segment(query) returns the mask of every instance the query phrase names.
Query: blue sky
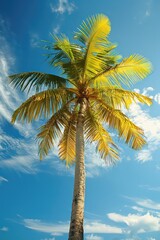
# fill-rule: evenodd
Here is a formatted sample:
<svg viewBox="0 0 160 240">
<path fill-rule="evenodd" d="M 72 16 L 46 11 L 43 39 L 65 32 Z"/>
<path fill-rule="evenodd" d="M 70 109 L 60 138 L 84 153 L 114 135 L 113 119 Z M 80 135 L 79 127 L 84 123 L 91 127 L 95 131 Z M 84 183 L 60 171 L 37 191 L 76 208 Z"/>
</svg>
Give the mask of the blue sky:
<svg viewBox="0 0 160 240">
<path fill-rule="evenodd" d="M 53 149 L 44 161 L 40 163 L 37 152 L 37 145 L 35 140 L 36 130 L 39 126 L 38 122 L 29 125 L 17 123 L 13 127 L 10 123 L 11 115 L 26 97 L 9 85 L 5 76 L 14 73 L 28 71 L 38 71 L 56 73 L 47 64 L 44 55 L 44 51 L 40 46 L 42 40 L 51 40 L 50 33 L 64 33 L 72 39 L 73 33 L 83 20 L 92 15 L 102 13 L 109 17 L 112 28 L 109 40 L 118 44 L 117 52 L 124 57 L 137 53 L 144 56 L 153 63 L 153 72 L 149 77 L 133 86 L 134 90 L 149 96 L 153 98 L 153 105 L 149 107 L 133 104 L 128 114 L 135 123 L 144 129 L 148 144 L 139 152 L 134 151 L 119 141 L 121 160 L 115 167 L 108 168 L 95 152 L 94 145 L 86 147 L 86 168 L 87 172 L 85 218 L 85 240 L 158 240 L 160 229 L 160 164 L 159 160 L 160 152 L 159 148 L 160 142 L 160 87 L 159 83 L 160 75 L 159 57 L 160 49 L 160 34 L 159 30 L 160 16 L 160 2 L 156 0 L 114 0 L 110 1 L 104 0 L 76 1 L 64 0 L 34 0 L 30 1 L 18 0 L 1 0 L 0 15 L 0 134 L 0 239 L 7 240 L 15 239 L 20 240 L 63 240 L 67 239 L 68 226 L 70 218 L 74 168 L 67 169 L 64 163 L 58 159 L 57 148 Z"/>
</svg>

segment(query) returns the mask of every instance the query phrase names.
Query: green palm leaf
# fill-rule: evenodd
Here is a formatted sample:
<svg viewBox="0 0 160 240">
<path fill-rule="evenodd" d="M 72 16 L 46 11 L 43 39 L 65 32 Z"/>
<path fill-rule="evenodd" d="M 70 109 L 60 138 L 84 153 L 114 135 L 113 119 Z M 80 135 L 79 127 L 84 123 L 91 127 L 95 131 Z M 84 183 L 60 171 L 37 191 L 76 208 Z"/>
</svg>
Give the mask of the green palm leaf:
<svg viewBox="0 0 160 240">
<path fill-rule="evenodd" d="M 47 54 L 47 56 L 51 65 L 57 67 L 58 67 L 63 70 L 63 73 L 67 75 L 73 85 L 75 81 L 71 81 L 77 79 L 77 76 L 81 76 L 79 75 L 81 74 L 83 69 L 82 70 L 81 62 L 83 58 L 83 54 L 84 56 L 82 49 L 79 45 L 71 43 L 68 38 L 64 35 L 63 35 L 60 37 L 53 35 L 54 43 L 50 43 L 46 46 L 45 47 L 46 49 L 51 51 L 51 53 Z"/>
<path fill-rule="evenodd" d="M 117 130 L 119 134 L 119 137 L 124 139 L 125 143 L 129 144 L 131 147 L 132 148 L 136 150 L 141 149 L 146 142 L 144 138 L 144 133 L 142 129 L 137 126 L 124 114 L 119 110 L 117 110 L 111 107 L 104 102 L 100 99 L 97 99 L 95 106 L 95 111 L 97 111 L 101 120 L 102 121 L 106 122 L 109 126 L 109 127 L 113 128 Z"/>
<path fill-rule="evenodd" d="M 114 87 L 99 87 L 98 90 L 96 88 L 92 88 L 88 89 L 90 96 L 90 97 L 95 99 L 100 97 L 101 98 L 110 106 L 114 108 L 122 108 L 124 105 L 128 110 L 132 103 L 136 103 L 138 102 L 149 105 L 149 107 L 152 103 L 152 99 L 148 97 L 141 94 L 123 89 L 121 89 Z"/>
<path fill-rule="evenodd" d="M 40 131 L 38 135 L 37 134 L 37 138 L 39 142 L 39 153 L 40 159 L 42 159 L 47 155 L 48 155 L 49 150 L 55 145 L 56 141 L 62 134 L 62 129 L 67 126 L 68 122 L 69 118 L 70 120 L 70 115 L 71 115 L 66 106 L 65 106 L 57 112 L 50 118 L 46 124 L 42 126 L 39 130 Z"/>
<path fill-rule="evenodd" d="M 96 53 L 98 52 L 99 54 L 104 51 L 108 42 L 106 38 L 109 33 L 111 28 L 110 25 L 109 19 L 105 16 L 101 14 L 97 15 L 97 16 L 90 18 L 85 22 L 83 22 L 79 30 L 80 31 L 75 34 L 75 38 L 82 42 L 86 47 L 85 53 L 84 60 L 83 78 L 87 78 L 91 75 L 92 71 L 97 72 L 97 68 L 99 70 L 101 62 L 100 58 L 95 57 Z"/>
<path fill-rule="evenodd" d="M 102 85 L 115 85 L 119 87 L 121 87 L 121 83 L 122 84 L 129 86 L 140 80 L 145 78 L 146 77 L 151 73 L 152 69 L 151 63 L 147 60 L 141 56 L 137 55 L 131 55 L 130 57 L 126 58 L 121 62 L 115 66 L 113 67 L 108 67 L 96 76 L 91 79 L 90 82 L 95 83 L 96 86 L 99 82 L 100 87 Z"/>
<path fill-rule="evenodd" d="M 72 99 L 73 93 L 71 92 L 68 93 L 67 89 L 61 88 L 57 89 L 44 91 L 36 94 L 31 97 L 26 101 L 18 108 L 16 110 L 13 114 L 11 122 L 13 123 L 17 120 L 25 121 L 30 122 L 39 118 L 42 116 L 47 117 L 55 112 L 63 105 L 68 101 Z"/>
<path fill-rule="evenodd" d="M 75 152 L 76 136 L 76 132 L 77 114 L 75 113 L 73 113 L 70 118 L 67 124 L 66 125 L 64 130 L 63 135 L 59 143 L 59 155 L 60 159 L 65 160 L 67 165 L 67 166 L 72 164 L 75 157 Z"/>
<path fill-rule="evenodd" d="M 100 120 L 97 113 L 90 110 L 92 108 L 88 109 L 85 120 L 85 131 L 86 139 L 91 142 L 96 142 L 97 147 L 97 151 L 99 152 L 102 159 L 106 160 L 107 164 L 111 164 L 115 163 L 118 159 L 118 157 L 117 148 L 108 132 L 107 132 L 101 124 L 99 120 Z"/>
<path fill-rule="evenodd" d="M 65 87 L 67 82 L 67 79 L 60 77 L 55 75 L 38 72 L 25 72 L 23 73 L 11 75 L 9 77 L 10 81 L 13 85 L 16 88 L 20 88 L 21 91 L 28 90 L 28 93 L 32 88 L 35 89 L 37 91 L 39 91 L 44 88 L 51 89 Z"/>
</svg>

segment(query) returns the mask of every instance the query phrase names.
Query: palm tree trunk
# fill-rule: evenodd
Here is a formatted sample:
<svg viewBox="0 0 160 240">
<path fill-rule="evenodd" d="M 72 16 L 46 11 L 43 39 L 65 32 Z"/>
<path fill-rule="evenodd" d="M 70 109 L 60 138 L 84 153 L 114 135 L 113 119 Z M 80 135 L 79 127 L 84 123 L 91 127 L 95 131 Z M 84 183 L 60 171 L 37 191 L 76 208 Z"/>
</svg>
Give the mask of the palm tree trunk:
<svg viewBox="0 0 160 240">
<path fill-rule="evenodd" d="M 76 155 L 75 170 L 74 191 L 72 205 L 71 222 L 70 220 L 69 240 L 83 240 L 83 229 L 84 209 L 85 188 L 85 175 L 84 154 L 84 129 L 83 131 L 84 125 L 84 113 L 86 109 L 86 102 L 82 101 L 78 115 L 77 127 L 76 134 Z"/>
</svg>

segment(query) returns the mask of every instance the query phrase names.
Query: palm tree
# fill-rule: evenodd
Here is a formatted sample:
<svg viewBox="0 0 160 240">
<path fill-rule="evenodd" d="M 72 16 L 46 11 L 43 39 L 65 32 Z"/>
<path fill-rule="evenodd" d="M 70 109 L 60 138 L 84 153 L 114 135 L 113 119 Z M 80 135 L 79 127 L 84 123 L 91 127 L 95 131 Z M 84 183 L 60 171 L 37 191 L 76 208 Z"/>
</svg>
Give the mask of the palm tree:
<svg viewBox="0 0 160 240">
<path fill-rule="evenodd" d="M 69 240 L 83 240 L 83 234 L 84 202 L 85 192 L 85 173 L 84 150 L 85 139 L 90 143 L 95 142 L 98 151 L 107 164 L 114 164 L 119 160 L 118 149 L 109 133 L 109 129 L 116 129 L 120 137 L 134 149 L 139 150 L 146 143 L 144 138 L 143 131 L 130 120 L 121 110 L 122 106 L 128 109 L 133 102 L 138 102 L 150 105 L 152 101 L 147 97 L 123 88 L 124 85 L 129 86 L 137 81 L 146 77 L 151 71 L 151 65 L 144 57 L 137 55 L 132 55 L 127 58 L 122 59 L 118 56 L 114 54 L 115 45 L 108 41 L 108 36 L 111 29 L 109 20 L 105 15 L 99 14 L 88 19 L 81 25 L 74 37 L 79 43 L 71 43 L 67 37 L 63 35 L 54 37 L 54 43 L 47 43 L 46 48 L 51 51 L 48 57 L 51 65 L 62 70 L 63 77 L 39 72 L 30 72 L 11 75 L 10 80 L 13 85 L 21 90 L 34 90 L 37 92 L 23 103 L 13 114 L 12 119 L 12 124 L 17 120 L 29 122 L 44 117 L 48 119 L 46 123 L 40 128 L 37 137 L 39 141 L 39 151 L 40 159 L 46 156 L 51 148 L 55 145 L 57 138 L 59 139 L 59 158 L 66 161 L 67 165 L 75 164 L 75 178 L 71 217 L 69 235 Z"/>
</svg>

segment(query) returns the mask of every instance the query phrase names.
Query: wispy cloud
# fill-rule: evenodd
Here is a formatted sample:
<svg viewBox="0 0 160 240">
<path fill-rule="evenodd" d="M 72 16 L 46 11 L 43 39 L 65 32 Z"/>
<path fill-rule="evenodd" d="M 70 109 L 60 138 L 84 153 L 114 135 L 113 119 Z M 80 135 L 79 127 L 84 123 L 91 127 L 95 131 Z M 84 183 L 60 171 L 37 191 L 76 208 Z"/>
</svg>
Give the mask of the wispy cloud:
<svg viewBox="0 0 160 240">
<path fill-rule="evenodd" d="M 8 228 L 4 226 L 0 228 L 0 231 L 5 232 L 9 231 L 8 230 Z"/>
<path fill-rule="evenodd" d="M 138 210 L 136 211 L 140 212 L 138 209 L 139 209 L 143 210 L 141 212 L 147 212 L 154 213 L 160 215 L 160 202 L 156 202 L 151 199 L 146 198 L 142 199 L 144 198 L 137 198 L 125 196 L 125 198 L 130 200 L 134 202 L 137 206 L 135 208 L 134 206 L 134 210 Z M 132 208 L 133 210 L 133 207 Z"/>
<path fill-rule="evenodd" d="M 57 6 L 56 6 L 51 3 L 50 5 L 52 13 L 53 12 L 59 13 L 60 14 L 64 14 L 66 11 L 69 15 L 70 14 L 74 11 L 75 7 L 74 3 L 70 2 L 67 0 L 59 0 Z"/>
<path fill-rule="evenodd" d="M 44 238 L 40 240 L 55 240 L 54 236 L 53 238 Z"/>
<path fill-rule="evenodd" d="M 1 120 L 5 119 L 9 122 L 11 121 L 11 117 L 13 112 L 21 103 L 21 102 L 24 98 L 24 96 L 20 96 L 19 94 L 9 83 L 8 77 L 11 71 L 10 69 L 14 67 L 15 67 L 15 59 L 12 55 L 10 50 L 9 45 L 4 37 L 1 36 L 0 39 L 0 88 L 0 116 Z M 28 133 L 28 129 L 30 132 L 31 128 L 31 125 L 25 126 L 17 122 L 14 126 L 19 130 L 22 135 L 27 136 Z"/>
<path fill-rule="evenodd" d="M 144 130 L 144 134 L 146 138 L 147 142 L 147 146 L 142 150 L 137 153 L 136 156 L 137 160 L 141 162 L 145 162 L 151 160 L 154 152 L 159 149 L 160 139 L 160 117 L 153 117 L 145 110 L 143 110 L 141 106 L 137 104 L 133 104 L 130 109 L 128 113 L 129 113 L 129 117 L 133 120 L 133 122 Z"/>
<path fill-rule="evenodd" d="M 137 212 L 142 212 L 140 213 L 144 212 L 144 208 L 143 208 L 136 206 L 132 206 L 131 208 Z"/>
<path fill-rule="evenodd" d="M 25 126 L 17 122 L 14 126 L 18 130 L 22 137 L 21 140 L 17 138 L 10 135 L 10 132 L 6 133 L 3 129 L 3 124 L 0 130 L 1 134 L 0 135 L 0 150 L 1 150 L 0 154 L 1 156 L 0 167 L 8 167 L 20 170 L 25 169 L 26 172 L 32 169 L 34 156 L 31 156 L 31 151 L 33 154 L 33 147 L 29 142 L 25 141 L 28 137 L 30 132 L 34 133 L 34 130 L 31 125 Z M 8 44 L 5 38 L 1 36 L 0 39 L 0 46 L 4 46 L 0 48 L 0 116 L 1 122 L 5 125 L 5 121 L 8 121 L 10 124 L 12 114 L 15 109 L 20 105 L 21 101 L 20 99 L 23 99 L 23 97 L 19 95 L 17 91 L 9 84 L 7 77 L 10 73 L 10 69 L 15 65 L 15 59 L 12 55 Z M 10 151 L 11 157 L 9 154 Z M 30 154 L 29 150 L 30 148 Z M 30 157 L 28 155 L 29 153 Z"/>
<path fill-rule="evenodd" d="M 60 25 L 57 25 L 57 26 L 53 28 L 53 32 L 54 34 L 58 34 L 60 30 Z"/>
<path fill-rule="evenodd" d="M 126 235 L 126 239 L 125 237 L 124 240 L 129 239 L 127 240 L 134 239 L 140 239 L 138 234 L 142 233 L 159 232 L 160 230 L 160 203 L 154 201 L 150 199 L 144 199 L 128 197 L 125 197 L 125 198 L 134 202 L 136 204 L 133 206 L 126 206 L 129 207 L 131 211 L 127 214 L 112 213 L 108 213 L 107 216 L 108 218 L 116 223 L 121 223 L 124 227 L 124 223 L 126 225 L 123 229 L 123 233 Z M 150 239 L 148 236 L 147 240 Z"/>
<path fill-rule="evenodd" d="M 153 200 L 149 199 L 135 199 L 135 201 L 137 204 L 138 205 L 144 208 L 156 210 L 160 211 L 160 203 L 154 202 Z"/>
<path fill-rule="evenodd" d="M 84 227 L 85 231 L 85 233 L 99 234 L 102 233 L 115 233 L 120 234 L 122 233 L 122 229 L 117 227 L 111 226 L 110 225 L 94 220 L 96 221 L 90 221 L 86 222 Z"/>
<path fill-rule="evenodd" d="M 14 169 L 14 170 L 26 173 L 36 173 L 38 170 L 38 162 L 37 147 L 35 143 L 33 138 L 28 137 L 18 138 L 10 136 L 5 132 L 1 129 L 0 142 L 1 153 L 0 154 L 1 155 L 0 168 L 7 168 Z"/>
<path fill-rule="evenodd" d="M 91 234 L 92 235 L 87 235 L 86 238 L 86 240 L 103 240 L 103 238 L 99 236 Z"/>
<path fill-rule="evenodd" d="M 68 233 L 69 227 L 69 223 L 61 223 L 57 224 L 47 223 L 42 221 L 38 219 L 24 219 L 23 223 L 26 228 L 31 229 L 36 231 L 48 233 L 52 235 L 64 235 L 62 234 Z"/>
<path fill-rule="evenodd" d="M 149 213 L 142 215 L 137 214 L 133 214 L 123 215 L 115 213 L 109 213 L 107 215 L 109 219 L 117 223 L 123 223 L 127 225 L 128 226 L 124 229 L 124 233 L 130 234 L 133 235 L 140 233 L 142 233 L 155 232 L 160 231 L 160 221 L 159 217 L 154 216 Z"/>
<path fill-rule="evenodd" d="M 31 34 L 30 40 L 30 44 L 32 48 L 36 48 L 40 46 L 40 38 L 38 34 L 36 33 L 32 33 L 34 34 Z"/>
<path fill-rule="evenodd" d="M 146 3 L 145 16 L 146 17 L 150 17 L 152 12 L 151 13 L 152 8 L 153 0 L 147 0 Z"/>
<path fill-rule="evenodd" d="M 19 97 L 16 91 L 12 89 L 12 88 L 9 84 L 7 77 L 9 75 L 10 67 L 13 66 L 14 62 L 14 58 L 11 55 L 9 51 L 9 48 L 5 39 L 6 38 L 0 37 L 0 45 L 4 47 L 2 48 L 4 49 L 0 48 L 0 103 L 1 101 L 0 108 L 0 114 L 1 118 L 3 117 L 8 121 L 10 121 L 11 117 L 11 111 L 16 107 L 16 103 L 19 103 Z"/>
<path fill-rule="evenodd" d="M 153 186 L 145 185 L 141 185 L 139 186 L 150 191 L 160 192 L 160 187 L 158 186 Z"/>
<path fill-rule="evenodd" d="M 5 178 L 1 176 L 0 177 L 0 184 L 3 182 L 7 182 L 9 181 Z"/>
<path fill-rule="evenodd" d="M 58 235 L 62 235 L 68 233 L 69 229 L 69 224 L 68 222 L 64 223 L 62 222 L 57 224 L 47 223 L 37 219 L 24 219 L 23 224 L 25 227 L 36 231 L 48 233 L 54 236 Z M 122 231 L 121 228 L 114 227 L 98 221 L 86 221 L 84 225 L 85 233 L 87 234 L 91 234 L 92 237 L 94 236 L 93 234 L 108 233 L 120 233 L 121 235 Z M 89 239 L 94 239 L 95 238 L 88 238 Z"/>
<path fill-rule="evenodd" d="M 135 15 L 134 18 L 135 19 L 137 23 L 142 24 L 148 19 L 149 19 L 152 14 L 152 12 L 153 0 L 147 0 L 142 3 L 144 4 L 137 5 L 136 17 Z"/>
</svg>

